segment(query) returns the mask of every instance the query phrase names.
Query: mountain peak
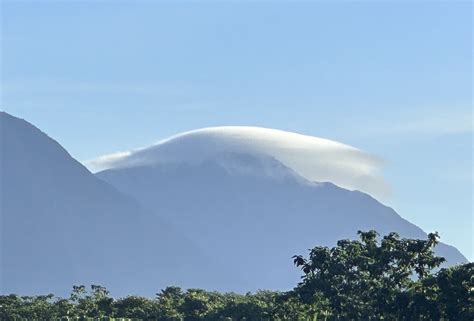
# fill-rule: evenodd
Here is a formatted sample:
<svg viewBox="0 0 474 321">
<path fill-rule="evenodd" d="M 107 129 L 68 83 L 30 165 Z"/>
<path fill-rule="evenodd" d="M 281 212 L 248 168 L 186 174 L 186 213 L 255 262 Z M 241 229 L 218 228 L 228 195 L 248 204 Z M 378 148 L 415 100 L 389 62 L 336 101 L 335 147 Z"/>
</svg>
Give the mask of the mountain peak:
<svg viewBox="0 0 474 321">
<path fill-rule="evenodd" d="M 135 284 L 152 294 L 163 275 L 169 278 L 167 282 L 181 283 L 183 276 L 174 271 L 186 266 L 184 260 L 174 253 L 184 253 L 197 262 L 205 260 L 191 242 L 159 217 L 141 207 L 136 200 L 94 176 L 53 139 L 28 122 L 1 111 L 0 116 L 0 212 L 1 216 L 0 233 L 0 293 L 20 293 L 25 294 L 49 292 L 66 293 L 71 286 L 80 282 L 97 282 L 123 294 L 132 290 L 126 284 Z M 140 270 L 146 277 L 136 274 L 138 261 L 141 265 Z M 128 275 L 128 282 L 122 283 L 124 275 Z M 193 270 L 183 274 L 193 275 Z"/>
<path fill-rule="evenodd" d="M 222 157 L 222 155 L 249 155 L 253 157 L 264 157 L 274 159 L 309 181 L 316 182 L 330 182 L 347 189 L 363 191 L 383 200 L 389 193 L 389 188 L 379 173 L 383 161 L 376 157 L 351 146 L 327 139 L 275 129 L 246 126 L 224 126 L 199 129 L 182 133 L 160 141 L 148 147 L 103 156 L 86 164 L 94 171 L 174 163 L 186 163 L 197 164 Z"/>
</svg>

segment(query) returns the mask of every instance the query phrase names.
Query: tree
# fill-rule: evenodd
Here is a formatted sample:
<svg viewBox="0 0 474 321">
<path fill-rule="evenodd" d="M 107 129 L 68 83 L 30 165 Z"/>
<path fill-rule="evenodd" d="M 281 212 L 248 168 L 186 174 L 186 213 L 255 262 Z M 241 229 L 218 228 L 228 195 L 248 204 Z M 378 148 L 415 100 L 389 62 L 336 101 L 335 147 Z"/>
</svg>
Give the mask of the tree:
<svg viewBox="0 0 474 321">
<path fill-rule="evenodd" d="M 184 301 L 184 295 L 180 287 L 168 287 L 157 294 L 157 299 L 158 309 L 156 317 L 158 321 L 165 321 L 163 320 L 171 321 L 175 321 L 182 320 L 183 314 L 179 311 L 181 306 Z"/>
<path fill-rule="evenodd" d="M 109 293 L 107 289 L 99 285 L 91 285 L 91 290 L 87 291 L 84 285 L 74 286 L 70 296 L 70 301 L 73 305 L 73 310 L 72 314 L 77 317 L 86 318 L 86 317 L 93 318 L 100 318 L 113 315 L 112 309 L 113 299 L 109 297 Z"/>
<path fill-rule="evenodd" d="M 378 234 L 374 231 L 363 232 L 359 231 L 360 240 L 340 240 L 336 247 L 330 248 L 317 246 L 310 251 L 308 260 L 299 254 L 293 257 L 295 265 L 301 268 L 304 274 L 295 292 L 305 303 L 314 304 L 327 300 L 327 306 L 321 306 L 322 311 L 327 308 L 330 315 L 336 315 L 345 319 L 361 320 L 397 318 L 401 308 L 407 308 L 403 293 L 413 288 L 415 282 L 412 278 L 415 274 L 420 282 L 427 277 L 432 270 L 444 262 L 444 258 L 434 256 L 433 248 L 438 242 L 438 234 L 429 234 L 427 240 L 402 239 L 395 233 L 391 233 L 385 236 L 379 241 Z M 426 296 L 426 290 L 422 285 L 418 292 Z"/>
<path fill-rule="evenodd" d="M 132 318 L 140 320 L 145 320 L 155 315 L 157 311 L 157 308 L 155 304 L 152 300 L 143 297 L 137 296 L 130 296 L 117 300 L 114 304 L 114 311 L 115 311 L 113 316 L 123 318 Z"/>
<path fill-rule="evenodd" d="M 425 280 L 425 287 L 434 287 L 437 291 L 437 303 L 440 307 L 442 317 L 447 320 L 474 320 L 474 263 L 469 263 L 456 266 L 446 269 L 441 269 L 436 275 Z"/>
</svg>

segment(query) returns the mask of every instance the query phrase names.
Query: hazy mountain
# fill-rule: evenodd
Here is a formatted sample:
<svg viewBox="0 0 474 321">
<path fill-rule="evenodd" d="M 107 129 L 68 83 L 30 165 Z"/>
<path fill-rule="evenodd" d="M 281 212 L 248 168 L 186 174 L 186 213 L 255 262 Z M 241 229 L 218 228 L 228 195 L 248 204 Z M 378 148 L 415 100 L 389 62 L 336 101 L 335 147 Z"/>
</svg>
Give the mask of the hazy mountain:
<svg viewBox="0 0 474 321">
<path fill-rule="evenodd" d="M 105 285 L 118 295 L 130 294 L 134 292 L 152 294 L 167 285 L 200 286 L 208 284 L 211 288 L 220 282 L 218 275 L 214 277 L 212 271 L 194 269 L 193 264 L 203 266 L 208 262 L 199 249 L 193 245 L 183 233 L 179 233 L 169 224 L 142 208 L 132 197 L 126 196 L 92 174 L 82 165 L 71 157 L 60 145 L 29 123 L 2 112 L 0 116 L 0 206 L 1 230 L 0 293 L 36 294 L 53 292 L 57 294 L 65 294 L 76 284 L 88 283 Z"/>
<path fill-rule="evenodd" d="M 399 217 L 396 213 L 365 194 L 346 190 L 329 183 L 315 183 L 307 178 L 325 168 L 335 182 L 346 177 L 337 176 L 338 169 L 324 161 L 314 168 L 297 159 L 293 159 L 296 171 L 268 153 L 260 152 L 275 143 L 267 140 L 251 149 L 240 141 L 249 141 L 244 134 L 234 141 L 222 141 L 222 130 L 215 132 L 210 140 L 206 133 L 167 141 L 147 150 L 104 159 L 114 167 L 95 176 L 73 158 L 56 142 L 28 122 L 0 112 L 0 251 L 0 292 L 27 294 L 49 293 L 64 294 L 75 284 L 91 283 L 105 285 L 116 295 L 135 293 L 151 295 L 166 285 L 224 290 L 250 291 L 258 288 L 289 289 L 297 283 L 299 272 L 292 266 L 291 256 L 317 244 L 333 244 L 337 239 L 353 236 L 356 230 L 374 228 L 381 232 L 400 231 L 404 236 L 424 237 L 423 231 Z M 355 163 L 373 161 L 357 151 L 330 144 L 325 147 L 336 151 L 333 157 L 348 156 L 341 163 L 343 168 Z M 456 249 L 444 245 L 439 251 L 453 263 L 464 259 Z M 369 170 L 354 171 L 375 183 L 367 188 L 382 184 Z M 362 180 L 349 180 L 345 183 L 360 185 Z"/>
<path fill-rule="evenodd" d="M 424 238 L 427 234 L 418 227 L 402 218 L 392 209 L 383 205 L 367 194 L 341 188 L 332 183 L 318 183 L 308 179 L 309 174 L 319 175 L 317 171 L 334 170 L 331 164 L 324 164 L 311 170 L 305 167 L 305 159 L 294 159 L 302 156 L 301 152 L 289 147 L 302 144 L 285 134 L 281 147 L 274 140 L 272 149 L 267 148 L 266 129 L 227 127 L 191 132 L 166 140 L 151 147 L 103 158 L 99 161 L 111 168 L 96 175 L 123 192 L 136 198 L 142 205 L 166 218 L 198 244 L 226 264 L 227 275 L 241 275 L 245 280 L 236 287 L 232 284 L 222 284 L 222 288 L 228 290 L 253 290 L 258 288 L 289 289 L 298 281 L 298 273 L 292 265 L 291 256 L 295 254 L 306 254 L 308 248 L 318 245 L 334 245 L 338 239 L 354 237 L 357 231 L 374 229 L 382 233 L 396 231 L 404 237 Z M 458 250 L 442 243 L 438 248 L 438 254 L 445 256 L 451 265 L 466 260 Z M 305 176 L 301 175 L 275 158 L 269 151 L 281 159 L 290 159 Z M 360 167 L 366 166 L 363 155 L 346 166 L 360 163 Z M 303 156 L 314 155 L 307 149 L 312 147 L 305 144 Z M 338 162 L 338 157 L 345 154 L 338 152 L 331 161 Z M 272 137 L 278 141 L 279 133 L 271 132 Z"/>
</svg>

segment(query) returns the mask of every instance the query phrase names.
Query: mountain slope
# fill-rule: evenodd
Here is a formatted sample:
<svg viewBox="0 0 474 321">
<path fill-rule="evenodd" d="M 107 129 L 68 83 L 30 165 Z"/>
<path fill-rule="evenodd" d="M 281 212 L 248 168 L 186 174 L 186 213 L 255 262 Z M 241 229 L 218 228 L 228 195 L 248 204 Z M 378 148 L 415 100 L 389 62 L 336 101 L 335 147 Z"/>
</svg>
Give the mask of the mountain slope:
<svg viewBox="0 0 474 321">
<path fill-rule="evenodd" d="M 189 262 L 203 265 L 207 262 L 201 251 L 169 224 L 142 208 L 134 199 L 119 192 L 113 187 L 92 175 L 87 169 L 74 159 L 56 142 L 29 123 L 2 112 L 0 116 L 0 218 L 1 230 L 0 293 L 36 294 L 53 292 L 60 294 L 67 293 L 74 284 L 90 283 L 108 286 L 115 294 L 122 295 L 136 292 L 152 294 L 164 286 L 172 284 L 187 286 L 202 286 L 204 281 L 210 284 L 216 279 L 207 271 L 197 271 L 189 266 Z"/>
<path fill-rule="evenodd" d="M 243 282 L 236 288 L 228 284 L 222 285 L 225 290 L 252 290 L 260 288 L 289 289 L 298 281 L 298 273 L 292 265 L 291 255 L 305 253 L 307 249 L 317 245 L 334 245 L 338 239 L 355 237 L 357 230 L 375 229 L 383 234 L 393 231 L 399 232 L 404 237 L 424 238 L 426 235 L 421 229 L 400 217 L 395 211 L 366 194 L 341 188 L 331 183 L 314 183 L 303 177 L 273 157 L 254 150 L 248 151 L 238 148 L 235 152 L 220 149 L 197 160 L 193 157 L 172 158 L 176 150 L 183 151 L 182 142 L 171 140 L 163 142 L 169 146 L 153 146 L 153 152 L 142 158 L 140 162 L 128 162 L 126 157 L 119 166 L 95 174 L 123 192 L 133 196 L 145 207 L 151 209 L 166 218 L 201 246 L 227 264 L 226 273 L 244 277 Z M 452 247 L 442 244 L 438 248 L 438 254 L 445 256 L 451 265 L 465 260 L 461 253 Z M 192 147 L 192 155 L 199 154 L 200 149 L 208 150 L 215 147 L 215 138 L 207 141 L 201 137 L 198 144 L 183 144 Z M 142 156 L 148 153 L 147 149 L 139 151 Z"/>
</svg>

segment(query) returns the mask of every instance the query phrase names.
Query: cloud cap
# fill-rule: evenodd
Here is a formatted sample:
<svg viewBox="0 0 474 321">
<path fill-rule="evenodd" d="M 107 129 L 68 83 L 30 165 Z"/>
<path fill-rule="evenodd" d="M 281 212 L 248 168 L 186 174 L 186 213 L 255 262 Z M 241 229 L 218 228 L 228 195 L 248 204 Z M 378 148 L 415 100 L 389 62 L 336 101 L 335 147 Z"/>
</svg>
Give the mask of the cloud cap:
<svg viewBox="0 0 474 321">
<path fill-rule="evenodd" d="M 261 154 L 273 157 L 305 178 L 311 181 L 322 182 L 331 182 L 346 189 L 363 191 L 379 199 L 385 199 L 389 195 L 390 190 L 380 173 L 383 163 L 381 159 L 356 148 L 331 140 L 274 129 L 245 126 L 225 126 L 199 129 L 176 135 L 148 147 L 102 156 L 85 164 L 93 171 L 98 171 L 114 168 L 132 167 L 168 163 L 197 163 L 211 159 L 223 153 L 234 153 Z"/>
</svg>

